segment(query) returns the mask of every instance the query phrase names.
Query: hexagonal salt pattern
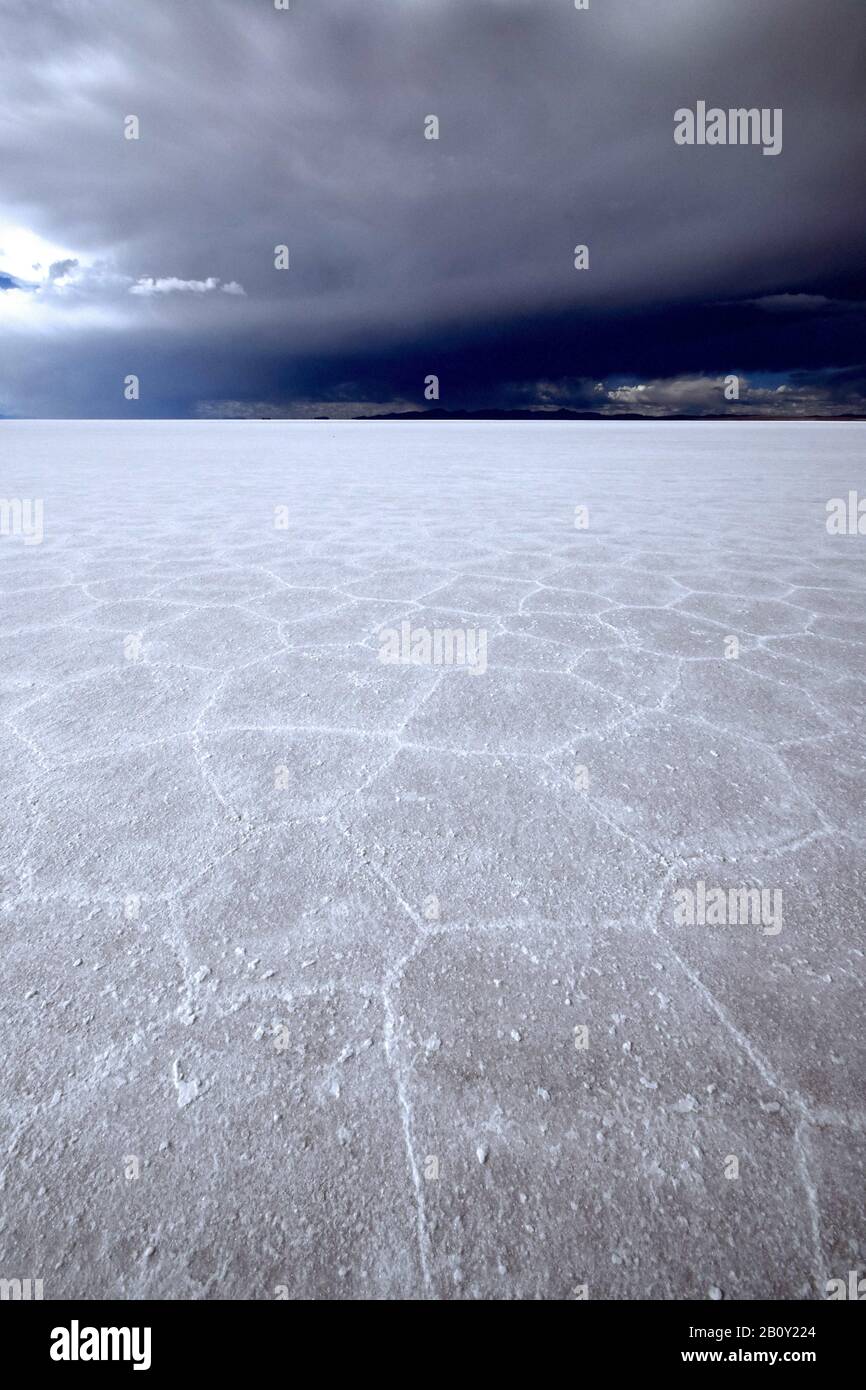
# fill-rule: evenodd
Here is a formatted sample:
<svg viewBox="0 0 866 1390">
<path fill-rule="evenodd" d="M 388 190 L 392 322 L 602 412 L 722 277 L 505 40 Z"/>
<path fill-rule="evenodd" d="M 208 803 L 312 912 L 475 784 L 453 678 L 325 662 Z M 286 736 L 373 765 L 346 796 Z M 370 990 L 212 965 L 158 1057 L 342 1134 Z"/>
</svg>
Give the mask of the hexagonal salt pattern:
<svg viewBox="0 0 866 1390">
<path fill-rule="evenodd" d="M 0 833 L 3 1142 L 0 1272 L 43 1277 L 47 1297 L 485 1299 L 822 1297 L 827 1280 L 864 1267 L 863 799 L 866 782 L 866 537 L 828 535 L 825 502 L 863 485 L 866 433 L 860 425 L 767 424 L 9 423 L 0 438 L 18 485 L 44 501 L 44 542 L 0 537 Z"/>
</svg>

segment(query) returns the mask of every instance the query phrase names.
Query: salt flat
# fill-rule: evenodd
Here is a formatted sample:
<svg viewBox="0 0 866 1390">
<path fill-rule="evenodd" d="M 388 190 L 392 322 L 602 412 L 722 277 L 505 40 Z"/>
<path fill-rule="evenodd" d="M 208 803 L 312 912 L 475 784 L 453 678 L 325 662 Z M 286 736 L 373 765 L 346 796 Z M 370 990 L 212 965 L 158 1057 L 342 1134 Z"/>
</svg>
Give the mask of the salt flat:
<svg viewBox="0 0 866 1390">
<path fill-rule="evenodd" d="M 0 423 L 0 497 L 43 502 L 43 537 L 0 536 L 3 1157 L 0 1278 L 43 1278 L 46 1298 L 812 1298 L 866 1263 L 863 975 L 866 536 L 828 535 L 826 502 L 866 486 L 866 428 L 853 424 L 431 424 L 275 422 Z M 454 661 L 380 661 L 383 631 L 485 632 L 485 670 Z M 682 902 L 705 903 L 692 925 L 676 917 Z M 751 889 L 752 918 L 730 919 Z"/>
</svg>

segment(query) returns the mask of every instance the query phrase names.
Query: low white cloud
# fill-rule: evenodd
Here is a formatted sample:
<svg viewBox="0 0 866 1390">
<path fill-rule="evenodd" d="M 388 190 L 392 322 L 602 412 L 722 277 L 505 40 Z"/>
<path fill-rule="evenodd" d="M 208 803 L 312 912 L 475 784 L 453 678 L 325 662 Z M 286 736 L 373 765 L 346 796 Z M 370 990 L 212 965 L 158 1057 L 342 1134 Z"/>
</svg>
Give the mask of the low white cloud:
<svg viewBox="0 0 866 1390">
<path fill-rule="evenodd" d="M 855 389 L 847 397 L 841 394 L 838 386 L 830 382 L 790 382 L 772 386 L 753 383 L 745 376 L 739 377 L 739 396 L 737 400 L 728 400 L 725 395 L 727 376 L 687 375 L 614 387 L 605 391 L 604 413 L 615 413 L 632 410 L 650 416 L 662 417 L 670 414 L 699 415 L 715 414 L 735 417 L 737 414 L 792 418 L 800 416 L 832 416 L 844 413 L 862 413 L 866 407 L 866 399 Z"/>
<path fill-rule="evenodd" d="M 832 371 L 812 375 L 794 372 L 786 382 L 762 385 L 743 372 L 738 375 L 738 399 L 730 401 L 725 393 L 731 382 L 728 374 L 694 373 L 624 382 L 578 378 L 512 383 L 499 404 L 544 412 L 559 408 L 596 413 L 611 417 L 634 414 L 650 418 L 720 416 L 733 419 L 739 415 L 771 418 L 826 417 L 848 414 L 859 415 L 866 412 L 866 401 L 858 369 L 854 374 Z"/>
<path fill-rule="evenodd" d="M 212 276 L 204 280 L 186 279 L 171 276 L 157 278 L 141 277 L 131 286 L 129 293 L 136 296 L 147 297 L 180 293 L 204 294 L 216 291 L 221 283 L 218 278 Z M 244 293 L 240 285 L 226 291 L 230 293 Z M 231 282 L 233 287 L 236 282 Z"/>
<path fill-rule="evenodd" d="M 142 317 L 143 304 L 136 308 L 136 300 L 161 301 L 171 322 L 184 323 L 180 302 L 169 308 L 171 299 L 189 301 L 207 296 L 246 297 L 245 289 L 236 279 L 224 282 L 216 275 L 201 279 L 166 276 L 160 277 L 136 276 L 118 269 L 113 259 L 92 259 L 82 252 L 65 252 L 24 227 L 7 225 L 0 228 L 0 323 L 18 338 L 31 336 L 38 344 L 56 340 L 65 333 L 85 334 L 93 330 L 133 330 Z"/>
<path fill-rule="evenodd" d="M 726 410 L 727 406 L 724 395 L 725 378 L 697 374 L 623 385 L 604 390 L 604 401 L 620 410 L 634 410 L 644 413 L 665 414 L 675 412 Z"/>
</svg>

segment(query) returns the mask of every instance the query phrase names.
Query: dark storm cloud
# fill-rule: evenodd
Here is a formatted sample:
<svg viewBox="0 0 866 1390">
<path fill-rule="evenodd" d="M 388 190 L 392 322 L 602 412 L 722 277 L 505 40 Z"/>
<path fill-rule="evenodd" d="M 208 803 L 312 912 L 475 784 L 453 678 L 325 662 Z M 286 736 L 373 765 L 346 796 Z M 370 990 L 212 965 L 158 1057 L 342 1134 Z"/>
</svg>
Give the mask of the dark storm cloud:
<svg viewBox="0 0 866 1390">
<path fill-rule="evenodd" d="M 420 400 L 427 373 L 442 377 L 443 404 L 458 406 L 584 395 L 583 382 L 690 380 L 726 372 L 817 372 L 860 361 L 865 290 L 859 269 L 864 232 L 862 84 L 866 15 L 861 0 L 654 0 L 593 0 L 587 12 L 564 0 L 297 0 L 284 13 L 267 0 L 156 0 L 118 5 L 115 0 L 6 0 L 0 61 L 0 155 L 4 172 L 3 222 L 32 231 L 59 251 L 34 294 L 1 296 L 0 409 L 49 414 L 212 414 L 223 401 L 285 409 Z M 784 148 L 773 160 L 754 147 L 684 148 L 673 143 L 674 111 L 697 103 L 784 109 Z M 128 408 L 120 384 L 126 372 L 141 376 L 142 400 Z M 591 270 L 574 271 L 573 248 L 589 244 Z M 274 270 L 274 246 L 290 246 L 291 270 Z M 434 113 L 441 123 L 439 141 L 424 140 L 424 118 Z M 124 140 L 124 118 L 140 120 L 140 140 Z"/>
</svg>

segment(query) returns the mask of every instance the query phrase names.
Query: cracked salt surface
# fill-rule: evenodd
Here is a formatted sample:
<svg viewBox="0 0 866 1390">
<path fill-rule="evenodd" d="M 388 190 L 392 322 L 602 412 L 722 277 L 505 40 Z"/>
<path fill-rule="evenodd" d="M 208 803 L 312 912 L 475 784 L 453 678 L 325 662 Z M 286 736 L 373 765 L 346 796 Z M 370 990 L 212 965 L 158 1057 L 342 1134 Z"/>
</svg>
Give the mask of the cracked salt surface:
<svg viewBox="0 0 866 1390">
<path fill-rule="evenodd" d="M 693 1298 L 822 1297 L 825 1281 L 866 1264 L 864 1206 L 863 847 L 866 538 L 827 535 L 824 504 L 862 484 L 865 430 L 856 424 L 679 425 L 5 422 L 0 427 L 0 494 L 45 499 L 45 542 L 0 537 L 0 681 L 4 1143 L 0 1275 L 43 1277 L 47 1297 L 273 1298 L 520 1298 Z M 695 883 L 782 891 L 784 927 L 675 925 L 675 891 Z M 379 632 L 407 621 L 417 628 L 485 628 L 488 670 L 380 663 Z M 589 530 L 574 529 L 575 507 L 589 507 Z"/>
</svg>

